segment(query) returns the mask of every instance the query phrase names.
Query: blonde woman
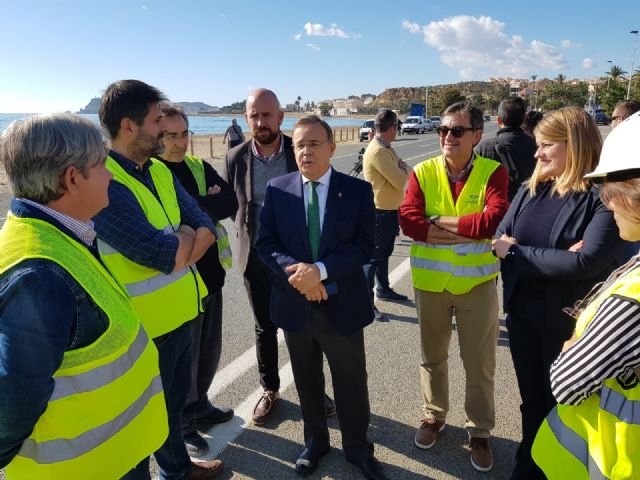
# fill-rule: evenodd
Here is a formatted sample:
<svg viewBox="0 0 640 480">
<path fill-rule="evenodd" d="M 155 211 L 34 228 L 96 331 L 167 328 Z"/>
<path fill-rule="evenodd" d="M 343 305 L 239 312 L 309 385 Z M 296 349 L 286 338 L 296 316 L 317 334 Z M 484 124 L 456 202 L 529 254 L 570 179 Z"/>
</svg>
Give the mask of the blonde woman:
<svg viewBox="0 0 640 480">
<path fill-rule="evenodd" d="M 510 348 L 521 396 L 522 440 L 516 455 L 517 464 L 511 479 L 529 479 L 544 478 L 531 459 L 531 446 L 537 430 L 555 403 L 550 387 L 549 368 L 560 352 L 564 341 L 570 338 L 576 321 L 562 310 L 580 298 L 615 268 L 622 246 L 612 213 L 600 201 L 597 189 L 584 176 L 595 168 L 603 144 L 597 126 L 586 112 L 572 106 L 547 113 L 535 129 L 537 163 L 531 178 L 522 186 L 497 230 L 494 246 L 496 255 L 500 258 L 504 292 L 503 296 L 510 341 Z"/>
<path fill-rule="evenodd" d="M 551 368 L 551 387 L 558 404 L 549 415 L 537 434 L 533 448 L 534 459 L 550 480 L 560 479 L 585 480 L 590 478 L 627 479 L 640 479 L 640 258 L 636 255 L 573 307 L 572 314 L 578 317 L 575 333 Z M 623 123 L 610 134 L 604 146 L 599 166 L 590 176 L 596 181 L 605 181 L 600 193 L 603 203 L 612 210 L 622 238 L 629 241 L 640 241 L 640 117 L 636 115 Z"/>
</svg>

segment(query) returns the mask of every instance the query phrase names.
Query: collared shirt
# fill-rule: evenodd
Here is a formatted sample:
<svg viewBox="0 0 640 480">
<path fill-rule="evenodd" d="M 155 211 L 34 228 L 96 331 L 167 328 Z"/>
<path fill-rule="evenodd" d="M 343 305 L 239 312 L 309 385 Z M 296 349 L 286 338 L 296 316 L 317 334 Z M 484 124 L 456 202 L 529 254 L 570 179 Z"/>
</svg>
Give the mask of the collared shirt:
<svg viewBox="0 0 640 480">
<path fill-rule="evenodd" d="M 318 198 L 318 202 L 320 222 L 320 226 L 321 232 L 323 225 L 330 182 L 332 171 L 332 167 L 331 167 L 317 180 L 316 191 Z M 301 174 L 303 185 L 303 189 L 305 213 L 305 217 L 308 211 L 309 197 L 309 188 L 308 184 L 310 180 Z M 328 276 L 325 265 L 321 262 L 315 262 L 315 265 L 320 269 L 321 280 L 325 280 Z"/>
<path fill-rule="evenodd" d="M 475 151 L 472 155 L 470 160 L 464 168 L 459 174 L 455 175 L 452 173 L 449 166 L 445 159 L 445 165 L 448 178 L 451 183 L 454 184 L 465 178 L 469 173 L 473 165 L 476 156 Z"/>
<path fill-rule="evenodd" d="M 375 136 L 377 137 L 374 137 L 380 144 L 387 148 L 391 148 L 391 144 L 392 143 L 388 142 L 379 136 Z"/>
<path fill-rule="evenodd" d="M 91 221 L 85 223 L 51 208 L 47 206 L 25 198 L 19 198 L 19 200 L 42 211 L 58 221 L 72 232 L 87 246 L 92 246 L 96 236 L 96 233 L 94 229 L 94 223 Z"/>
<path fill-rule="evenodd" d="M 284 149 L 284 143 L 281 132 L 279 135 L 279 141 L 280 143 L 279 150 L 271 155 L 265 156 L 259 153 L 255 141 L 251 142 L 253 156 L 260 161 L 268 164 L 272 162 L 275 158 L 283 153 Z"/>
<path fill-rule="evenodd" d="M 96 231 L 99 239 L 103 240 L 133 262 L 159 271 L 166 274 L 171 273 L 175 267 L 175 258 L 179 243 L 178 238 L 172 234 L 166 234 L 151 225 L 135 196 L 129 188 L 117 181 L 111 180 L 109 187 L 109 206 L 101 211 L 94 219 Z M 174 175 L 174 187 L 180 211 L 181 223 L 189 226 L 195 230 L 202 227 L 208 228 L 215 233 L 214 223 L 200 208 L 197 203 L 184 189 Z M 126 172 L 144 185 L 158 198 L 149 169 L 152 162 L 148 161 L 141 167 L 127 157 L 111 150 L 110 155 Z"/>
</svg>

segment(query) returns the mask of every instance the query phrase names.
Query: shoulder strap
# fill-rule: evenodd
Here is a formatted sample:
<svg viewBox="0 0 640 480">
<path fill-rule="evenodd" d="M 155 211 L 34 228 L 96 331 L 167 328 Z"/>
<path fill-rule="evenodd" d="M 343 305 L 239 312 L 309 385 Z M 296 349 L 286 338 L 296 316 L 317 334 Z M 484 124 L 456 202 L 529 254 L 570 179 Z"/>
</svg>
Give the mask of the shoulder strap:
<svg viewBox="0 0 640 480">
<path fill-rule="evenodd" d="M 508 171 L 509 178 L 511 182 L 517 182 L 518 184 L 523 180 L 519 177 L 521 176 L 517 164 L 513 159 L 510 152 L 509 148 L 498 142 L 496 142 L 495 146 L 495 150 L 499 160 L 506 167 Z"/>
</svg>

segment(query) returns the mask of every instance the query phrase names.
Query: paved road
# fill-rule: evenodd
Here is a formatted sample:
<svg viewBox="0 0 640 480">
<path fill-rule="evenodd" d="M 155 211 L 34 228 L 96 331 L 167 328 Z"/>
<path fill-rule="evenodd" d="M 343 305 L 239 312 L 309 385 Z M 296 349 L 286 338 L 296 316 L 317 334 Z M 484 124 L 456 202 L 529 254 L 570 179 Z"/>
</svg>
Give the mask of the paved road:
<svg viewBox="0 0 640 480">
<path fill-rule="evenodd" d="M 469 462 L 465 441 L 463 401 L 464 395 L 464 378 L 456 335 L 452 337 L 450 361 L 450 387 L 451 407 L 447 427 L 437 445 L 430 451 L 419 451 L 413 444 L 413 435 L 421 417 L 418 365 L 420 360 L 418 327 L 413 303 L 401 304 L 378 301 L 378 307 L 390 317 L 390 322 L 373 324 L 365 329 L 371 410 L 370 438 L 376 443 L 376 456 L 385 463 L 390 478 L 400 480 L 429 479 L 507 479 L 511 472 L 520 429 L 518 392 L 508 348 L 508 339 L 503 325 L 498 345 L 496 392 L 497 421 L 493 441 L 495 464 L 492 472 L 485 474 L 475 473 Z M 241 277 L 235 270 L 230 270 L 224 290 L 223 352 L 219 371 L 210 391 L 216 405 L 232 406 L 237 416 L 229 423 L 215 427 L 209 433 L 211 455 L 224 459 L 227 469 L 220 479 L 298 479 L 293 470 L 294 461 L 301 448 L 302 430 L 299 407 L 284 341 L 280 345 L 281 389 L 282 403 L 267 429 L 251 426 L 251 412 L 260 392 L 255 358 L 253 320 Z M 322 462 L 318 472 L 311 479 L 328 478 L 346 480 L 362 478 L 358 470 L 343 460 L 337 419 L 329 420 L 333 450 Z M 437 135 L 432 133 L 399 137 L 393 144 L 400 156 L 412 165 L 439 152 Z M 396 290 L 413 297 L 408 267 L 409 241 L 399 236 L 390 266 L 392 282 Z M 364 144 L 338 145 L 333 164 L 339 170 L 348 172 L 355 161 L 357 152 Z M 7 194 L 0 192 L 0 211 L 5 212 L 7 208 Z M 497 128 L 495 122 L 489 122 L 484 133 L 491 136 Z M 329 385 L 331 377 L 327 369 L 326 376 Z M 603 127 L 602 134 L 608 133 L 608 127 Z"/>
</svg>

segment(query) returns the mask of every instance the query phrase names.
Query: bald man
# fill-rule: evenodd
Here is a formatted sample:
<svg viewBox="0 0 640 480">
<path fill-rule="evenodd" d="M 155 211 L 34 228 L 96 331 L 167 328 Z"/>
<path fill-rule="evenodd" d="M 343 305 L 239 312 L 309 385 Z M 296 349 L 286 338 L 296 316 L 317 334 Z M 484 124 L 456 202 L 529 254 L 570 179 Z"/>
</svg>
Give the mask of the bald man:
<svg viewBox="0 0 640 480">
<path fill-rule="evenodd" d="M 270 305 L 271 287 L 268 270 L 259 257 L 255 249 L 258 233 L 260 214 L 265 195 L 267 182 L 271 179 L 297 170 L 291 139 L 280 131 L 284 116 L 279 100 L 273 91 L 261 88 L 250 93 L 246 101 L 245 116 L 252 138 L 226 152 L 222 176 L 235 190 L 239 206 L 234 220 L 237 233 L 234 254 L 235 265 L 243 273 L 245 285 L 254 314 L 257 360 L 261 386 L 264 390 L 253 411 L 252 421 L 257 425 L 265 425 L 279 403 L 279 388 L 277 327 L 272 323 L 270 316 Z M 336 415 L 335 407 L 332 401 L 326 397 L 327 416 Z"/>
</svg>

